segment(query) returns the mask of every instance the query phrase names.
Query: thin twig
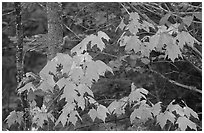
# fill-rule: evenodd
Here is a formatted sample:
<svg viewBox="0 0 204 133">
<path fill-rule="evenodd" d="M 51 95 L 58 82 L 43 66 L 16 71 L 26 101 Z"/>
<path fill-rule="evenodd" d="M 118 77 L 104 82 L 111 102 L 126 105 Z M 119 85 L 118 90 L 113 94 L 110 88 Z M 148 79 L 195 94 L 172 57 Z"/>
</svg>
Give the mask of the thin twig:
<svg viewBox="0 0 204 133">
<path fill-rule="evenodd" d="M 188 63 L 192 65 L 194 69 L 196 69 L 202 76 L 202 69 L 201 69 L 196 66 L 191 62 L 184 56 L 183 57 Z"/>
<path fill-rule="evenodd" d="M 15 13 L 15 10 L 12 10 L 12 11 L 2 14 L 2 17 L 6 15 L 12 14 Z"/>
<path fill-rule="evenodd" d="M 72 30 L 65 24 L 62 24 L 71 32 L 78 38 L 81 40 L 81 38 Z"/>
<path fill-rule="evenodd" d="M 193 86 L 190 86 L 179 83 L 173 80 L 169 79 L 162 74 L 152 69 L 150 68 L 152 67 L 149 67 L 151 72 L 152 72 L 158 75 L 169 82 L 180 87 L 193 91 L 197 92 L 201 94 L 202 94 L 202 91 Z"/>
<path fill-rule="evenodd" d="M 121 3 L 120 4 L 125 10 L 128 14 L 129 16 L 130 14 L 130 13 L 125 6 Z"/>
</svg>

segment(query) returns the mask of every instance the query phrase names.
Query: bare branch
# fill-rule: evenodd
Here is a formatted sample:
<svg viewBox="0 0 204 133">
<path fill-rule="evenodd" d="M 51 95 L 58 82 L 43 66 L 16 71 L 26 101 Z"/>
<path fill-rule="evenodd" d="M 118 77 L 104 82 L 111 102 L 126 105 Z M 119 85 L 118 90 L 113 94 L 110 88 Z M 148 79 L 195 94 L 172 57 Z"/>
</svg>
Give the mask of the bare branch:
<svg viewBox="0 0 204 133">
<path fill-rule="evenodd" d="M 162 74 L 150 68 L 150 71 L 158 75 L 169 82 L 180 87 L 193 91 L 197 92 L 201 94 L 202 94 L 202 91 L 193 86 L 190 86 L 179 83 L 176 81 L 169 79 Z"/>
</svg>

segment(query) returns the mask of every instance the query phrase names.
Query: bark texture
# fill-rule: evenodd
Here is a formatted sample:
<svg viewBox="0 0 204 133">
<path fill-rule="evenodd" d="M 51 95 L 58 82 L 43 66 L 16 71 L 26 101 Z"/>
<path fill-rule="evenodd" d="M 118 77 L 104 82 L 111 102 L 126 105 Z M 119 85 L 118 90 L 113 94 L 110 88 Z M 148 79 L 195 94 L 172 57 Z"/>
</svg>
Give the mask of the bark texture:
<svg viewBox="0 0 204 133">
<path fill-rule="evenodd" d="M 61 4 L 53 2 L 48 2 L 47 5 L 47 12 L 48 28 L 48 32 L 47 41 L 48 51 L 47 56 L 49 61 L 50 60 L 55 56 L 59 49 L 60 45 L 63 41 L 63 35 L 62 24 L 61 13 L 62 11 Z"/>
<path fill-rule="evenodd" d="M 21 3 L 19 2 L 15 2 L 14 4 L 15 8 L 16 18 L 16 34 L 17 38 L 16 53 L 16 64 L 17 74 L 16 79 L 17 77 L 17 83 L 19 84 L 23 78 L 24 73 L 23 56 L 23 29 L 21 19 Z M 20 94 L 22 105 L 22 110 L 24 111 L 24 115 L 23 117 L 24 121 L 24 125 L 23 130 L 26 131 L 30 130 L 31 123 L 30 119 L 29 106 L 27 99 L 27 93 L 26 91 Z"/>
</svg>

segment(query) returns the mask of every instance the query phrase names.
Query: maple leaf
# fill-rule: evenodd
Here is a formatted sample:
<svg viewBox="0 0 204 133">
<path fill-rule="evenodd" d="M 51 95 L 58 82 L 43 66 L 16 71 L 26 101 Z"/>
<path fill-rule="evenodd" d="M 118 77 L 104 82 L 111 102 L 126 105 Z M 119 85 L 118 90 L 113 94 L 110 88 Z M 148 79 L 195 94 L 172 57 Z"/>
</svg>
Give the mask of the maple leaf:
<svg viewBox="0 0 204 133">
<path fill-rule="evenodd" d="M 64 127 L 67 122 L 68 120 L 68 114 L 70 114 L 75 108 L 75 104 L 71 103 L 72 104 L 68 103 L 63 107 L 62 112 L 55 123 L 55 127 L 60 121 Z"/>
<path fill-rule="evenodd" d="M 36 97 L 35 93 L 31 90 L 32 91 L 29 91 L 27 95 L 27 99 L 30 101 L 33 101 Z"/>
<path fill-rule="evenodd" d="M 174 123 L 175 121 L 175 115 L 168 111 L 163 112 L 165 113 L 159 113 L 161 114 L 157 115 L 157 123 L 159 123 L 160 127 L 163 128 L 164 128 L 165 124 L 166 125 L 168 119 L 171 123 Z"/>
<path fill-rule="evenodd" d="M 89 43 L 90 41 L 91 43 L 91 49 L 94 45 L 98 45 L 97 46 L 101 51 L 105 48 L 105 44 L 102 40 L 102 38 L 103 38 L 108 41 L 109 41 L 110 38 L 109 38 L 107 34 L 101 31 L 100 31 L 96 34 L 98 35 L 94 35 L 92 34 L 88 36 L 84 39 L 81 41 L 83 42 L 81 42 L 73 48 L 72 47 L 71 53 L 77 52 L 75 53 L 80 54 L 84 52 L 85 51 L 87 51 L 87 46 Z"/>
<path fill-rule="evenodd" d="M 198 19 L 201 21 L 202 21 L 202 12 L 194 12 L 193 15 Z"/>
<path fill-rule="evenodd" d="M 152 118 L 151 110 L 150 106 L 145 103 L 146 104 L 141 104 L 139 108 L 134 110 L 131 114 L 130 116 L 130 120 L 132 124 L 133 122 L 134 121 L 136 117 L 144 121 L 146 121 L 150 118 Z"/>
<path fill-rule="evenodd" d="M 75 97 L 75 99 L 77 103 L 78 107 L 80 107 L 83 111 L 85 108 L 85 98 L 84 100 L 83 96 L 77 96 L 79 97 Z"/>
<path fill-rule="evenodd" d="M 149 38 L 149 44 L 147 46 L 149 50 L 154 50 L 157 46 L 159 42 L 160 38 L 160 35 L 158 34 L 156 34 L 152 36 Z"/>
<path fill-rule="evenodd" d="M 11 112 L 10 113 L 7 117 L 6 120 L 7 125 L 8 123 L 8 127 L 9 127 L 13 124 L 16 123 L 21 124 L 22 121 L 23 123 L 23 118 L 24 112 L 20 111 L 18 111 L 16 112 L 15 110 Z"/>
<path fill-rule="evenodd" d="M 98 45 L 97 46 L 101 51 L 105 48 L 105 44 L 102 40 L 102 38 L 103 38 L 108 41 L 109 41 L 110 38 L 109 38 L 107 34 L 101 31 L 100 30 L 97 34 L 99 35 L 97 36 L 93 35 L 93 38 L 91 40 L 91 49 L 94 45 Z"/>
<path fill-rule="evenodd" d="M 172 45 L 173 40 L 172 36 L 166 33 L 161 33 L 159 39 L 159 41 L 156 47 L 156 50 L 162 52 L 163 48 L 164 48 L 165 44 L 168 45 Z"/>
<path fill-rule="evenodd" d="M 182 57 L 182 54 L 178 45 L 176 44 L 175 43 L 173 39 L 168 41 L 172 41 L 168 43 L 166 49 L 165 53 L 165 57 L 168 56 L 168 58 L 169 58 L 174 62 L 175 59 L 179 57 Z"/>
<path fill-rule="evenodd" d="M 141 55 L 144 57 L 148 57 L 148 59 L 151 51 L 152 50 L 150 50 L 148 45 L 150 45 L 150 43 L 148 42 L 145 42 L 141 43 L 141 49 L 140 47 L 141 51 Z"/>
<path fill-rule="evenodd" d="M 88 113 L 89 115 L 93 121 L 94 123 L 94 121 L 97 116 L 98 115 L 96 110 L 93 108 L 91 109 L 90 109 Z"/>
<path fill-rule="evenodd" d="M 55 126 L 58 125 L 59 122 L 61 122 L 64 127 L 67 122 L 68 118 L 67 117 L 68 113 L 64 113 L 64 112 L 57 118 L 59 119 L 55 122 Z"/>
<path fill-rule="evenodd" d="M 91 40 L 91 36 L 88 36 L 85 38 L 78 44 L 73 48 L 71 49 L 71 53 L 72 53 L 76 52 L 77 54 L 77 55 L 82 53 L 87 50 L 87 46 L 88 44 Z"/>
<path fill-rule="evenodd" d="M 106 113 L 109 113 L 108 109 L 104 106 L 103 105 L 99 105 L 97 109 L 97 117 L 102 120 L 103 120 L 105 124 L 105 120 L 107 116 Z"/>
<path fill-rule="evenodd" d="M 62 94 L 60 99 L 66 98 L 65 99 L 67 103 L 72 103 L 77 96 L 77 92 L 74 90 L 77 88 L 75 84 L 71 82 L 67 82 L 65 87 L 64 88 L 63 94 Z"/>
<path fill-rule="evenodd" d="M 74 83 L 79 84 L 82 77 L 83 77 L 84 73 L 81 67 L 75 67 L 75 68 L 71 70 L 69 74 L 71 77 L 70 77 Z"/>
<path fill-rule="evenodd" d="M 183 17 L 182 19 L 184 24 L 188 25 L 186 26 L 189 27 L 190 26 L 193 20 L 193 16 L 188 16 L 190 15 Z"/>
<path fill-rule="evenodd" d="M 112 102 L 108 107 L 109 112 L 114 114 L 116 109 L 119 107 L 119 102 L 117 102 L 116 100 Z"/>
<path fill-rule="evenodd" d="M 185 39 L 186 37 L 184 32 L 182 31 L 183 32 L 179 32 L 176 37 L 177 41 L 178 39 L 178 44 L 179 48 L 183 49 L 183 48 L 185 44 Z"/>
<path fill-rule="evenodd" d="M 51 71 L 54 75 L 56 72 L 56 65 L 57 65 L 56 63 L 52 61 L 48 61 L 44 68 L 41 70 L 39 74 L 42 80 L 41 84 L 38 88 L 46 91 L 46 89 L 50 89 L 52 92 L 52 89 L 55 85 L 55 83 L 52 75 L 49 74 Z M 48 87 L 45 86 L 49 85 L 48 86 Z"/>
<path fill-rule="evenodd" d="M 44 91 L 44 92 L 49 91 L 51 91 L 52 93 L 54 86 L 55 85 L 50 85 L 50 84 L 49 80 L 41 80 L 40 85 L 36 88 L 39 89 L 40 89 Z M 50 81 L 54 83 L 54 81 L 53 82 L 52 80 Z M 51 83 L 51 84 L 52 84 L 53 83 Z"/>
<path fill-rule="evenodd" d="M 133 51 L 136 53 L 138 52 L 142 49 L 140 48 L 142 43 L 140 42 L 142 41 L 140 41 L 138 36 L 133 36 L 127 41 L 125 49 L 127 51 L 135 50 Z"/>
<path fill-rule="evenodd" d="M 79 116 L 80 117 L 77 111 L 72 111 L 70 114 L 69 119 L 68 117 L 68 122 L 70 122 L 75 126 L 78 119 L 78 118 Z M 78 116 L 78 117 L 77 117 L 77 116 Z"/>
<path fill-rule="evenodd" d="M 169 18 L 172 14 L 170 11 L 169 13 L 167 13 L 160 19 L 159 24 L 160 25 L 165 25 L 167 22 Z"/>
<path fill-rule="evenodd" d="M 139 17 L 138 13 L 134 12 L 130 13 L 129 17 L 129 21 L 130 21 L 126 28 L 126 30 L 129 30 L 132 34 L 136 35 L 138 32 L 139 27 L 140 29 Z"/>
<path fill-rule="evenodd" d="M 127 25 L 125 29 L 130 31 L 133 35 L 136 35 L 138 33 L 139 29 L 140 27 L 141 29 L 140 24 L 137 19 L 132 19 L 130 23 Z"/>
<path fill-rule="evenodd" d="M 120 116 L 120 115 L 125 113 L 125 108 L 127 104 L 124 100 L 128 98 L 126 97 L 125 99 L 125 97 L 117 101 L 116 100 L 111 103 L 108 107 L 109 112 L 118 115 L 116 116 Z"/>
<path fill-rule="evenodd" d="M 33 118 L 33 123 L 36 123 L 38 127 L 43 127 L 44 121 L 48 121 L 47 113 L 38 111 L 37 110 Z"/>
<path fill-rule="evenodd" d="M 28 83 L 24 86 L 22 88 L 18 89 L 18 93 L 20 94 L 25 91 L 27 90 L 29 93 L 30 90 L 35 91 L 36 89 L 36 88 L 31 81 L 30 83 Z"/>
<path fill-rule="evenodd" d="M 178 44 L 180 48 L 184 48 L 183 47 L 186 43 L 189 47 L 193 47 L 194 46 L 194 42 L 196 42 L 198 41 L 187 32 L 183 31 L 179 33 L 176 37 L 177 40 L 178 38 L 179 43 Z"/>
<path fill-rule="evenodd" d="M 154 29 L 154 28 L 153 24 L 150 23 L 146 21 L 142 21 L 142 24 L 140 25 L 141 29 L 143 29 L 148 32 L 151 31 L 149 29 L 150 27 Z"/>
<path fill-rule="evenodd" d="M 173 101 L 168 105 L 167 110 L 171 111 L 169 112 L 177 111 L 175 112 L 181 116 L 184 116 L 184 108 L 183 108 L 178 104 L 173 105 L 175 104 L 171 104 L 175 101 Z"/>
<path fill-rule="evenodd" d="M 179 30 L 178 30 L 180 25 L 182 24 L 179 23 L 174 23 L 176 24 L 171 24 L 167 30 L 166 32 L 167 32 L 172 35 L 173 34 L 177 33 L 178 35 Z"/>
<path fill-rule="evenodd" d="M 108 63 L 108 67 L 109 65 L 113 71 L 119 71 L 120 70 L 120 66 L 122 66 L 122 62 L 121 61 L 117 59 L 118 60 L 111 61 Z"/>
<path fill-rule="evenodd" d="M 160 114 L 159 113 L 161 112 L 161 102 L 156 103 L 152 108 L 152 111 L 151 111 L 155 117 L 156 116 Z"/>
<path fill-rule="evenodd" d="M 112 73 L 113 75 L 113 72 L 111 68 L 103 62 L 99 60 L 95 61 L 95 64 L 98 69 L 99 70 L 97 70 L 99 75 L 104 76 L 105 72 L 108 71 Z"/>
<path fill-rule="evenodd" d="M 91 97 L 88 96 L 88 100 L 90 104 L 96 104 L 97 103 L 96 100 L 95 100 Z"/>
<path fill-rule="evenodd" d="M 57 53 L 56 57 L 54 57 L 51 61 L 56 63 L 54 64 L 58 64 L 59 66 L 59 64 L 63 65 L 62 73 L 68 73 L 70 71 L 72 64 L 73 60 L 71 59 L 73 58 L 68 55 L 70 54 Z"/>
<path fill-rule="evenodd" d="M 146 96 L 144 96 L 148 94 L 148 91 L 143 88 L 139 88 L 131 92 L 129 96 L 129 100 L 130 100 L 130 102 L 139 101 L 141 98 L 145 98 L 146 99 Z M 146 94 L 144 95 L 144 94 Z"/>
<path fill-rule="evenodd" d="M 65 86 L 68 81 L 68 80 L 64 78 L 60 78 L 62 79 L 58 80 L 56 84 L 58 85 L 59 89 L 61 89 Z"/>
<path fill-rule="evenodd" d="M 198 114 L 190 108 L 187 106 L 184 108 L 184 114 L 188 117 L 186 118 L 190 118 L 191 115 L 195 118 L 199 119 Z"/>
<path fill-rule="evenodd" d="M 96 80 L 94 81 L 98 81 L 99 77 L 98 70 L 100 68 L 97 67 L 95 62 L 94 61 L 86 63 L 86 68 L 87 66 L 86 70 L 86 74 L 85 74 L 87 79 L 90 79 L 91 81 Z"/>
<path fill-rule="evenodd" d="M 124 36 L 122 35 L 119 39 L 118 41 L 120 42 L 120 46 L 125 46 L 127 42 L 130 38 L 132 36 Z"/>
<path fill-rule="evenodd" d="M 94 95 L 92 91 L 93 90 L 88 89 L 90 88 L 84 84 L 79 84 L 77 88 L 77 89 L 81 96 L 82 94 L 82 96 L 86 93 L 87 93 L 91 96 L 94 97 Z"/>
<path fill-rule="evenodd" d="M 178 124 L 178 127 L 182 130 L 180 131 L 185 131 L 187 128 L 187 126 L 191 128 L 192 129 L 196 130 L 197 132 L 196 124 L 194 123 L 190 120 L 185 117 L 179 117 L 177 120 L 176 124 Z"/>
<path fill-rule="evenodd" d="M 129 14 L 130 16 L 129 15 L 129 20 L 132 21 L 138 22 L 139 18 L 140 18 L 138 13 L 137 12 L 133 12 Z"/>
</svg>

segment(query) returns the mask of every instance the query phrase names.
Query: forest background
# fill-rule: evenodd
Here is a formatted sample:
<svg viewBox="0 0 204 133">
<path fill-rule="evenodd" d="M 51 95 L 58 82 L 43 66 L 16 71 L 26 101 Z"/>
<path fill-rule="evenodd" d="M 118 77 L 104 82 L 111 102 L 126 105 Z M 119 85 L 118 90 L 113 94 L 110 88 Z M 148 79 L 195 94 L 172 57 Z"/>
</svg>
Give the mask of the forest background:
<svg viewBox="0 0 204 133">
<path fill-rule="evenodd" d="M 77 3 L 72 2 L 66 3 L 43 3 L 39 2 L 29 3 L 23 2 L 19 3 L 3 2 L 2 5 L 2 126 L 3 130 L 202 130 L 202 3 L 198 2 L 174 3 L 163 2 L 159 3 L 153 2 L 123 2 L 99 3 L 95 2 Z M 71 91 L 77 97 L 69 99 L 72 96 L 67 94 Z M 64 111 L 69 108 L 74 107 L 68 112 Z M 187 123 L 185 126 L 180 123 Z M 70 63 L 65 63 L 65 59 Z M 75 89 L 69 90 L 70 87 Z"/>
</svg>

